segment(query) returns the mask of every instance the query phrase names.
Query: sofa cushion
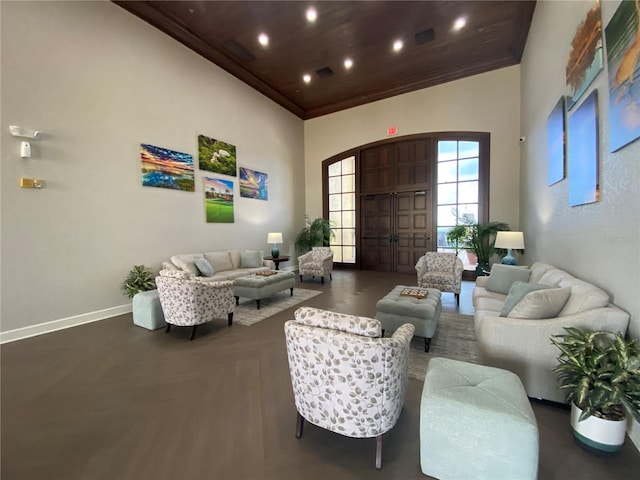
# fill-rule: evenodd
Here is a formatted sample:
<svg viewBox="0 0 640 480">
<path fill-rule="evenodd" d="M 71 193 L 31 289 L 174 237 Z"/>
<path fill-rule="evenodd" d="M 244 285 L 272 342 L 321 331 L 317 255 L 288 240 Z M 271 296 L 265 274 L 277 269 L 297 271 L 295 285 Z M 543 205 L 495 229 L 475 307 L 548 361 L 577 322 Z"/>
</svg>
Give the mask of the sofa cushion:
<svg viewBox="0 0 640 480">
<path fill-rule="evenodd" d="M 563 279 L 560 283 L 560 287 L 570 287 L 571 294 L 563 309 L 560 311 L 559 316 L 564 316 L 579 313 L 597 308 L 606 307 L 610 302 L 610 297 L 606 292 L 592 284 L 576 278 L 572 277 L 569 279 Z"/>
<path fill-rule="evenodd" d="M 571 289 L 567 287 L 563 288 L 551 288 L 534 291 L 527 293 L 511 310 L 507 316 L 510 318 L 535 319 L 544 319 L 557 317 L 567 301 L 571 294 Z"/>
<path fill-rule="evenodd" d="M 234 269 L 234 267 L 229 251 L 219 251 L 209 252 L 205 253 L 205 257 L 209 262 L 213 268 L 215 272 L 220 272 Z"/>
<path fill-rule="evenodd" d="M 529 283 L 540 283 L 540 280 L 544 274 L 549 270 L 555 269 L 557 268 L 551 265 L 538 262 L 534 262 L 530 268 L 531 274 L 529 279 Z"/>
<path fill-rule="evenodd" d="M 256 251 L 248 250 L 240 253 L 241 263 L 239 268 L 256 268 L 262 266 L 262 251 Z"/>
<path fill-rule="evenodd" d="M 551 288 L 551 287 L 545 285 L 535 284 L 519 281 L 515 281 L 511 287 L 508 293 L 501 310 L 500 316 L 507 317 L 511 311 L 528 293 L 539 290 Z"/>
<path fill-rule="evenodd" d="M 161 265 L 161 268 L 165 270 L 179 270 L 179 269 L 176 265 L 169 261 L 163 261 Z"/>
<path fill-rule="evenodd" d="M 195 259 L 195 264 L 198 269 L 202 275 L 206 277 L 210 277 L 214 275 L 215 271 L 210 263 L 205 257 Z"/>
<path fill-rule="evenodd" d="M 486 284 L 486 289 L 493 292 L 505 294 L 508 294 L 511 287 L 515 281 L 526 282 L 529 280 L 530 274 L 530 270 L 521 267 L 499 264 L 494 264 L 491 269 L 491 272 Z"/>
<path fill-rule="evenodd" d="M 576 278 L 565 271 L 557 269 L 550 269 L 544 273 L 540 279 L 537 283 L 539 284 L 546 285 L 552 287 L 558 287 L 563 280 Z"/>
<path fill-rule="evenodd" d="M 179 268 L 184 271 L 189 273 L 194 276 L 199 276 L 200 272 L 194 263 L 197 258 L 203 258 L 203 254 L 183 254 L 181 255 L 176 255 L 171 257 L 171 262 L 175 264 Z"/>
</svg>

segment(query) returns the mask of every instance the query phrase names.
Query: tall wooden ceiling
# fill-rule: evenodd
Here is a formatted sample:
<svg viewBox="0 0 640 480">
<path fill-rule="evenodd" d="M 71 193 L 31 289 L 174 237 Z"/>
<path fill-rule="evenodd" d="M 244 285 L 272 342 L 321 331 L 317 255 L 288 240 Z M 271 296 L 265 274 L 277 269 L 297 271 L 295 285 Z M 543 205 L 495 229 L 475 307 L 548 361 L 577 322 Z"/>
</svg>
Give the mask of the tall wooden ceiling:
<svg viewBox="0 0 640 480">
<path fill-rule="evenodd" d="M 262 93 L 302 119 L 308 119 L 393 96 L 519 63 L 521 59 L 535 6 L 535 1 L 156 1 L 114 1 L 118 5 L 169 35 Z M 305 12 L 311 5 L 317 10 L 317 19 L 313 24 L 306 21 Z M 454 21 L 460 17 L 466 18 L 466 26 L 457 32 L 453 28 Z M 263 32 L 269 36 L 269 45 L 263 48 L 256 38 Z M 397 39 L 404 40 L 404 48 L 399 52 L 392 51 L 392 43 Z M 353 59 L 353 67 L 348 70 L 342 65 L 346 57 Z M 311 82 L 307 84 L 301 79 L 305 72 L 312 76 Z"/>
</svg>

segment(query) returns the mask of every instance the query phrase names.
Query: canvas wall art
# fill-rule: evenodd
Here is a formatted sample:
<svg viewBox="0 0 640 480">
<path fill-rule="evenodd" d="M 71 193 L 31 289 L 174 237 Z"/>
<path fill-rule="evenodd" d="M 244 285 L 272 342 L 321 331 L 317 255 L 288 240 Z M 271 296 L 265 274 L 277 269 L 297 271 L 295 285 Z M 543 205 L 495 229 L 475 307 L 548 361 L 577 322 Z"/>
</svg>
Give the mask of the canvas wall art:
<svg viewBox="0 0 640 480">
<path fill-rule="evenodd" d="M 569 204 L 573 206 L 596 202 L 599 200 L 598 133 L 598 100 L 597 90 L 594 90 L 570 116 L 568 124 L 568 154 Z"/>
<path fill-rule="evenodd" d="M 195 192 L 194 161 L 192 155 L 171 150 L 147 144 L 141 144 L 142 178 L 142 186 L 148 186 Z"/>
<path fill-rule="evenodd" d="M 246 198 L 250 198 L 264 200 L 268 200 L 268 174 L 243 167 L 240 167 L 240 196 Z"/>
<path fill-rule="evenodd" d="M 204 177 L 205 207 L 206 223 L 234 223 L 234 182 L 218 178 Z"/>
<path fill-rule="evenodd" d="M 600 2 L 596 1 L 586 15 L 584 19 L 578 27 L 571 43 L 571 49 L 566 68 L 566 82 L 568 91 L 567 102 L 567 109 L 571 110 L 598 74 L 603 68 L 602 26 Z"/>
<path fill-rule="evenodd" d="M 609 116 L 610 148 L 611 153 L 640 138 L 640 0 L 626 0 L 621 2 L 614 15 L 604 31 L 607 45 L 608 82 L 609 86 L 610 110 Z"/>
<path fill-rule="evenodd" d="M 219 140 L 213 139 L 203 135 L 198 135 L 198 147 L 199 169 L 207 171 L 237 177 L 236 168 L 236 148 L 235 146 Z"/>
<path fill-rule="evenodd" d="M 548 185 L 552 185 L 565 178 L 565 152 L 566 148 L 565 135 L 565 106 L 564 97 L 561 97 L 553 109 L 548 118 L 547 123 L 548 164 Z"/>
</svg>

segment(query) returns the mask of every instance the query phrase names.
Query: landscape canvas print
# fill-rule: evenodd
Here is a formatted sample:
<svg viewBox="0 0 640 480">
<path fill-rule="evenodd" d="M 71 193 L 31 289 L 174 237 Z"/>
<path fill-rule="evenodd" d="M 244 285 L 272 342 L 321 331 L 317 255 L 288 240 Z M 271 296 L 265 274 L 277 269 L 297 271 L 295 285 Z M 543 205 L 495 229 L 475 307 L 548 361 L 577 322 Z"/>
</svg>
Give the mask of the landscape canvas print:
<svg viewBox="0 0 640 480">
<path fill-rule="evenodd" d="M 204 177 L 205 206 L 206 223 L 234 223 L 234 186 L 233 181 L 226 180 L 219 178 Z"/>
<path fill-rule="evenodd" d="M 598 74 L 603 68 L 602 26 L 600 2 L 596 1 L 586 15 L 584 19 L 578 27 L 571 43 L 571 49 L 566 68 L 566 82 L 568 91 L 567 102 L 567 109 L 571 110 Z"/>
<path fill-rule="evenodd" d="M 264 200 L 268 200 L 268 174 L 243 167 L 240 167 L 240 196 L 246 198 L 250 198 Z"/>
<path fill-rule="evenodd" d="M 198 135 L 198 147 L 199 169 L 207 171 L 237 177 L 236 168 L 236 148 L 235 146 L 219 140 L 213 139 L 203 135 Z"/>
<path fill-rule="evenodd" d="M 565 178 L 565 124 L 564 97 L 561 97 L 549 116 L 547 122 L 548 165 L 548 185 L 552 185 Z"/>
<path fill-rule="evenodd" d="M 194 162 L 192 155 L 171 150 L 147 144 L 141 144 L 142 180 L 142 185 L 147 186 L 180 190 L 195 192 Z"/>
<path fill-rule="evenodd" d="M 607 49 L 608 78 L 610 106 L 609 120 L 610 124 L 610 151 L 614 152 L 640 137 L 640 63 L 639 59 L 640 51 L 640 1 L 626 0 L 621 3 L 605 30 Z"/>
<path fill-rule="evenodd" d="M 569 205 L 574 206 L 595 202 L 599 201 L 598 194 L 598 129 L 597 90 L 594 90 L 573 113 L 569 119 L 568 132 L 569 151 L 568 149 Z"/>
</svg>

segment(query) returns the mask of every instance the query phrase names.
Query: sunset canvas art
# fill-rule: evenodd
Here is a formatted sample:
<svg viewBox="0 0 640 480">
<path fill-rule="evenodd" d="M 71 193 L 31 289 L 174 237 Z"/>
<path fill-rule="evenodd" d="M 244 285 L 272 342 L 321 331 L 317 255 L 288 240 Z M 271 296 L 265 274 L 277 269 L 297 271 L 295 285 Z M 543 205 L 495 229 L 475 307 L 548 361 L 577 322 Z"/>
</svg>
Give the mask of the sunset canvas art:
<svg viewBox="0 0 640 480">
<path fill-rule="evenodd" d="M 142 181 L 142 185 L 146 186 L 188 191 L 193 192 L 195 190 L 194 165 L 193 156 L 189 154 L 179 152 L 147 144 L 141 144 Z"/>
</svg>

